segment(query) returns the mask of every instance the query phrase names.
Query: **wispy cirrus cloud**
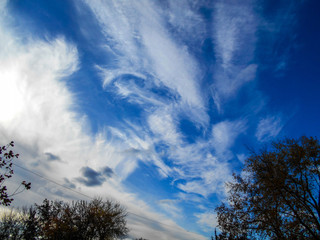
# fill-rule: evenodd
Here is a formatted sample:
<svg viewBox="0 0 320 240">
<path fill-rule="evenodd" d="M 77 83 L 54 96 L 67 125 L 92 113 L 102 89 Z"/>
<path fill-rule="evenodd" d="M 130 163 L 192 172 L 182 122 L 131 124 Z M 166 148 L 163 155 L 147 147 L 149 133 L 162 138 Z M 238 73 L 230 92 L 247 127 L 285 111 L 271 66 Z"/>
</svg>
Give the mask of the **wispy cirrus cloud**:
<svg viewBox="0 0 320 240">
<path fill-rule="evenodd" d="M 178 175 L 183 179 L 189 180 L 185 183 L 180 183 L 176 186 L 187 193 L 198 194 L 206 198 L 213 194 L 218 194 L 222 196 L 226 193 L 225 192 L 224 183 L 231 179 L 231 166 L 226 162 L 218 160 L 217 158 L 207 153 L 207 156 L 199 155 L 200 161 L 188 162 L 188 167 L 184 166 L 180 166 L 180 168 L 183 172 L 183 174 Z"/>
<path fill-rule="evenodd" d="M 258 64 L 255 60 L 255 56 L 259 18 L 256 14 L 253 1 L 233 2 L 216 1 L 212 8 L 212 26 L 205 26 L 203 15 L 199 14 L 200 5 L 190 2 L 184 5 L 185 13 L 178 10 L 179 3 L 170 2 L 166 6 L 153 2 L 130 3 L 121 1 L 108 4 L 102 1 L 87 1 L 98 20 L 107 39 L 107 43 L 116 60 L 113 66 L 98 67 L 104 74 L 104 88 L 108 91 L 112 91 L 124 100 L 145 108 L 142 117 L 147 127 L 141 128 L 136 132 L 132 133 L 132 126 L 121 126 L 122 142 L 126 142 L 130 149 L 135 149 L 135 159 L 154 162 L 164 172 L 163 176 L 172 176 L 177 188 L 189 194 L 197 194 L 206 198 L 213 194 L 225 194 L 224 182 L 231 179 L 231 167 L 229 161 L 237 156 L 231 150 L 235 143 L 238 136 L 244 133 L 250 126 L 244 116 L 232 120 L 212 121 L 215 116 L 209 116 L 206 96 L 211 93 L 219 113 L 223 112 L 224 104 L 230 100 L 236 98 L 239 91 L 246 84 L 256 79 Z M 214 44 L 216 62 L 212 65 L 213 79 L 210 88 L 206 89 L 201 84 L 206 74 L 203 70 L 190 46 L 186 44 L 189 39 L 182 34 L 177 34 L 185 29 L 192 30 L 199 33 L 192 41 L 204 42 L 209 36 Z M 189 119 L 199 131 L 199 137 L 192 143 L 185 142 L 184 133 L 180 127 L 182 116 Z M 167 98 L 155 93 L 153 89 L 169 89 Z M 133 160 L 128 175 L 138 167 L 137 160 Z M 189 29 L 187 26 L 191 18 L 194 22 Z M 148 142 L 147 147 L 142 147 L 141 142 Z M 212 32 L 208 34 L 207 27 L 211 27 Z M 196 25 L 202 25 L 197 30 Z"/>
<path fill-rule="evenodd" d="M 163 199 L 159 201 L 158 200 L 158 205 L 165 211 L 175 219 L 183 217 L 182 216 L 182 209 L 178 207 L 178 200 L 167 199 Z"/>
<path fill-rule="evenodd" d="M 178 40 L 178 42 L 186 43 L 190 48 L 195 48 L 195 46 L 199 46 L 204 40 L 210 36 L 206 28 L 207 27 L 207 23 L 204 17 L 200 12 L 200 9 L 205 7 L 210 9 L 211 5 L 200 1 L 177 1 L 171 0 L 167 2 L 169 6 L 163 14 L 165 14 L 169 24 L 171 25 L 174 30 L 173 32 L 174 38 Z"/>
<path fill-rule="evenodd" d="M 0 76 L 2 80 L 0 101 L 8 103 L 2 109 L 0 116 L 0 142 L 5 143 L 14 139 L 16 143 L 16 151 L 20 153 L 24 161 L 18 163 L 50 179 L 63 179 L 62 185 L 85 193 L 90 196 L 100 195 L 111 197 L 122 201 L 133 212 L 137 212 L 142 216 L 160 221 L 157 213 L 152 212 L 149 206 L 142 201 L 138 200 L 134 194 L 126 192 L 121 184 L 121 179 L 125 178 L 135 167 L 131 163 L 131 158 L 127 158 L 121 147 L 129 145 L 106 142 L 107 138 L 102 131 L 94 136 L 88 133 L 86 116 L 79 115 L 75 112 L 76 102 L 76 95 L 70 92 L 64 79 L 77 71 L 79 67 L 79 57 L 77 47 L 62 37 L 53 38 L 45 40 L 19 34 L 9 29 L 10 16 L 6 15 L 6 4 L 1 7 L 0 28 L 1 43 L 0 50 Z M 75 193 L 63 191 L 53 183 L 44 181 L 19 169 L 15 172 L 23 179 L 32 180 L 33 187 L 31 192 L 25 193 L 23 201 L 18 197 L 16 203 L 29 204 L 40 201 L 45 197 L 52 199 L 58 198 L 67 200 L 79 198 Z M 200 235 L 187 232 L 162 215 L 161 221 L 168 223 L 170 232 L 161 232 L 158 239 L 186 239 L 190 238 L 205 239 Z M 134 149 L 148 150 L 148 144 L 133 126 L 128 144 Z M 144 236 L 145 231 L 152 235 L 159 230 L 149 224 L 142 226 L 141 221 L 129 222 L 129 226 L 139 226 L 135 229 L 136 237 Z M 82 187 L 76 180 L 82 176 Z M 119 133 L 120 137 L 126 138 L 125 134 Z M 177 227 L 178 231 L 170 228 L 170 226 Z M 109 181 L 104 181 L 107 176 Z M 116 139 L 116 133 L 112 134 Z"/>
<path fill-rule="evenodd" d="M 187 46 L 183 47 L 177 44 L 166 28 L 166 20 L 161 9 L 156 3 L 148 2 L 113 2 L 105 5 L 103 1 L 88 1 L 87 4 L 91 7 L 102 27 L 103 31 L 108 39 L 109 47 L 114 50 L 118 64 L 112 68 L 107 68 L 99 67 L 103 72 L 105 76 L 104 85 L 113 81 L 112 78 L 121 74 L 129 73 L 143 77 L 147 86 L 149 80 L 158 87 L 162 85 L 170 89 L 176 96 L 178 107 L 183 108 L 190 105 L 194 109 L 198 110 L 198 115 L 204 116 L 200 119 L 199 117 L 194 119 L 204 125 L 208 120 L 207 113 L 204 111 L 205 105 L 200 93 L 199 76 L 201 79 L 201 73 L 197 62 L 189 52 Z M 139 88 L 144 94 L 140 95 L 142 101 L 146 100 L 144 96 L 150 96 L 149 101 L 154 102 L 155 95 L 152 96 L 145 89 Z M 133 93 L 124 89 L 123 85 L 118 84 L 119 94 L 128 96 Z M 134 97 L 138 102 L 138 96 Z"/>
<path fill-rule="evenodd" d="M 175 122 L 174 116 L 170 110 L 169 111 L 164 108 L 153 113 L 149 115 L 148 121 L 151 131 L 157 136 L 160 141 L 164 141 L 167 144 L 174 146 L 180 145 L 182 143 L 181 136 L 177 128 L 177 124 Z"/>
<path fill-rule="evenodd" d="M 207 232 L 212 232 L 212 230 L 218 226 L 217 217 L 216 213 L 212 212 L 202 212 L 204 213 L 199 213 L 194 215 L 198 218 L 198 223 L 202 226 L 203 230 Z"/>
<path fill-rule="evenodd" d="M 140 158 L 144 160 L 151 159 L 164 172 L 173 174 L 176 178 L 191 179 L 201 174 L 207 164 L 199 164 L 199 160 L 205 158 L 209 154 L 208 145 L 201 141 L 189 146 L 182 138 L 183 134 L 179 128 L 180 116 L 186 116 L 195 124 L 201 124 L 201 126 L 207 126 L 209 118 L 205 108 L 206 104 L 200 90 L 200 85 L 203 75 L 201 68 L 187 46 L 181 45 L 183 38 L 178 43 L 166 26 L 168 21 L 173 25 L 180 28 L 187 28 L 183 21 L 178 23 L 174 19 L 173 13 L 178 11 L 176 4 L 171 3 L 169 8 L 172 13 L 168 14 L 156 3 L 146 2 L 140 3 L 116 2 L 106 4 L 102 1 L 91 1 L 87 2 L 97 17 L 107 38 L 111 39 L 110 48 L 117 52 L 117 58 L 121 64 L 125 61 L 125 66 L 129 66 L 127 74 L 123 71 L 121 65 L 116 70 L 99 67 L 107 77 L 104 86 L 108 92 L 114 85 L 118 95 L 138 105 L 149 104 L 149 112 L 145 115 L 149 130 L 140 128 L 140 134 L 144 132 L 144 139 L 149 141 L 148 151 L 139 151 Z M 159 143 L 166 145 L 170 149 L 163 154 L 172 160 L 173 167 L 167 165 L 159 158 L 159 154 L 152 149 Z M 124 138 L 132 143 L 137 139 L 132 133 L 130 126 L 122 126 L 120 135 L 126 134 Z M 191 9 L 191 5 L 186 7 L 190 13 L 184 17 L 188 19 L 196 19 L 198 25 L 203 21 L 202 17 Z M 163 90 L 165 86 L 169 91 L 169 99 L 164 97 L 152 91 L 158 88 Z M 137 76 L 139 79 L 134 80 L 127 75 Z M 111 18 L 115 12 L 120 14 Z M 130 32 L 130 37 L 124 37 Z M 126 58 L 127 53 L 132 57 Z M 119 44 L 112 44 L 115 40 Z M 208 192 L 201 192 L 207 196 Z M 198 194 L 200 190 L 194 189 Z M 124 23 L 120 27 L 119 22 Z M 207 181 L 201 181 L 202 185 Z M 117 20 L 121 15 L 121 20 Z M 196 166 L 195 170 L 190 170 Z M 122 36 L 121 32 L 125 32 Z M 142 149 L 138 147 L 134 149 Z"/>
<path fill-rule="evenodd" d="M 273 139 L 278 136 L 278 135 L 281 131 L 283 127 L 283 123 L 281 117 L 279 116 L 267 116 L 259 121 L 256 131 L 255 135 L 258 140 L 259 141 L 264 142 Z"/>
<path fill-rule="evenodd" d="M 216 1 L 214 7 L 213 22 L 215 23 L 213 29 L 213 38 L 216 45 L 216 51 L 217 65 L 215 66 L 215 70 L 213 88 L 213 98 L 219 111 L 221 111 L 221 104 L 231 97 L 234 97 L 235 93 L 246 83 L 256 79 L 257 64 L 253 62 L 255 57 L 256 35 L 258 19 L 253 9 L 253 1 Z"/>
<path fill-rule="evenodd" d="M 226 120 L 215 124 L 212 128 L 212 144 L 216 154 L 220 157 L 224 157 L 222 156 L 231 152 L 229 152 L 230 147 L 232 147 L 235 141 L 237 136 L 242 133 L 246 130 L 246 122 L 245 120 L 231 121 Z"/>
</svg>

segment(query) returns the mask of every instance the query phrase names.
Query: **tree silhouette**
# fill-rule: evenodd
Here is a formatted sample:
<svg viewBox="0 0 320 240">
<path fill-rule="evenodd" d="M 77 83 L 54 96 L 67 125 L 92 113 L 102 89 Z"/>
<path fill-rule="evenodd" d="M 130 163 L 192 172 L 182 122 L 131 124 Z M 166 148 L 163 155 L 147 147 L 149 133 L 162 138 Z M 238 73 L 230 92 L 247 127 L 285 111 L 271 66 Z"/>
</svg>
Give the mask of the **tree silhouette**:
<svg viewBox="0 0 320 240">
<path fill-rule="evenodd" d="M 65 203 L 61 201 L 50 201 L 46 199 L 41 205 L 36 205 L 37 215 L 40 228 L 40 236 L 45 239 L 76 239 L 81 240 L 102 239 L 109 240 L 126 236 L 128 232 L 128 228 L 126 226 L 126 210 L 118 204 L 108 200 L 103 202 L 101 199 L 95 199 L 90 202 L 82 201 L 77 201 L 70 203 Z"/>
<path fill-rule="evenodd" d="M 220 239 L 257 239 L 258 237 L 264 239 L 320 239 L 320 148 L 318 140 L 314 138 L 301 137 L 300 139 L 288 139 L 273 143 L 270 150 L 266 149 L 261 151 L 257 154 L 253 152 L 250 157 L 246 160 L 244 169 L 241 175 L 234 175 L 234 181 L 226 185 L 229 189 L 228 198 L 228 204 L 224 203 L 216 208 L 219 226 L 222 231 Z"/>
<path fill-rule="evenodd" d="M 2 213 L 0 221 L 0 239 L 20 239 L 21 234 L 22 230 L 22 219 L 20 215 L 16 212 L 12 210 L 9 212 L 2 212 Z"/>
<path fill-rule="evenodd" d="M 122 238 L 126 236 L 128 232 L 126 225 L 126 211 L 119 204 L 108 200 L 103 202 L 101 199 L 95 199 L 90 202 L 82 201 L 69 202 L 55 201 L 50 201 L 45 199 L 42 204 L 32 206 L 29 208 L 24 208 L 20 211 L 16 210 L 0 216 L 0 239 L 16 239 L 33 240 L 37 239 L 52 240 L 60 239 L 77 240 L 110 240 Z"/>
<path fill-rule="evenodd" d="M 9 206 L 14 199 L 12 198 L 13 196 L 18 194 L 25 190 L 29 190 L 31 187 L 31 183 L 27 183 L 26 181 L 22 181 L 20 185 L 16 189 L 13 193 L 9 194 L 8 191 L 7 187 L 5 184 L 7 179 L 11 178 L 12 177 L 14 173 L 13 168 L 13 160 L 18 158 L 20 154 L 15 154 L 12 150 L 8 150 L 13 147 L 14 147 L 14 143 L 12 140 L 9 144 L 4 146 L 0 147 L 0 166 L 1 170 L 3 170 L 0 175 L 0 205 L 2 205 Z"/>
</svg>

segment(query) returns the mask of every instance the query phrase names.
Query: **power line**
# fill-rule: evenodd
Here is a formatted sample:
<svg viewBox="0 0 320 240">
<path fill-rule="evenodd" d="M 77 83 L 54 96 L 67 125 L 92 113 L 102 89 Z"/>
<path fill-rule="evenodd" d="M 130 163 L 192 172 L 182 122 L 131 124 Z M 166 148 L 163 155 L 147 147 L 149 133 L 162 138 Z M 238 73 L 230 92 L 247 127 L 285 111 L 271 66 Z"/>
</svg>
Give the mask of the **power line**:
<svg viewBox="0 0 320 240">
<path fill-rule="evenodd" d="M 19 165 L 15 163 L 13 163 L 13 165 L 23 170 L 33 174 L 34 175 L 43 179 L 59 186 L 73 192 L 83 196 L 92 200 L 95 198 L 80 192 L 76 190 L 59 183 L 49 178 L 45 177 L 40 174 L 26 168 Z M 157 223 L 158 223 L 161 225 L 173 228 L 175 228 L 176 231 L 178 229 L 173 226 L 169 225 L 152 219 L 147 217 L 142 216 L 138 214 L 137 214 L 127 211 L 127 213 L 138 217 L 143 219 Z M 187 232 L 189 232 L 188 230 Z"/>
<path fill-rule="evenodd" d="M 35 175 L 39 177 L 55 184 L 59 186 L 69 190 L 75 193 L 79 194 L 92 200 L 95 199 L 87 195 L 75 190 L 71 188 L 61 184 L 53 180 L 43 176 L 39 174 L 24 167 L 18 165 L 14 163 L 12 164 L 22 169 Z"/>
</svg>

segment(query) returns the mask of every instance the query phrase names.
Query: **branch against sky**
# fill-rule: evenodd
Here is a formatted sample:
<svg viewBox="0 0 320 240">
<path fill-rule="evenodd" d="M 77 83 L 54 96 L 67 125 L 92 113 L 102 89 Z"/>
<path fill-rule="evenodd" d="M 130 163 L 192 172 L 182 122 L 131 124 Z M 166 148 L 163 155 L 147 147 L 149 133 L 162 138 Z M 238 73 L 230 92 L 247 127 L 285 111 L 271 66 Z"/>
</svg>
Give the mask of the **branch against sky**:
<svg viewBox="0 0 320 240">
<path fill-rule="evenodd" d="M 320 184 L 319 179 L 320 173 L 319 169 L 320 161 L 320 145 L 316 138 L 309 138 L 304 136 L 298 139 L 285 139 L 281 141 L 273 142 L 271 146 L 257 153 L 253 152 L 247 159 L 243 171 L 240 175 L 234 175 L 233 181 L 229 182 L 228 203 L 223 203 L 215 209 L 218 217 L 219 228 L 222 232 L 222 236 L 226 234 L 229 238 L 236 239 L 256 239 L 257 237 L 265 239 L 318 239 L 320 234 L 320 223 L 319 219 L 320 209 L 319 203 L 320 201 L 319 194 Z"/>
<path fill-rule="evenodd" d="M 14 143 L 12 140 L 9 144 L 0 147 L 0 201 L 0 205 L 9 206 L 13 202 L 15 195 L 22 193 L 25 190 L 29 190 L 31 187 L 31 183 L 27 183 L 24 179 L 15 189 L 16 190 L 11 189 L 9 190 L 7 186 L 8 184 L 8 180 L 14 176 L 14 160 L 19 158 L 19 154 L 13 152 L 12 148 L 14 147 Z"/>
</svg>

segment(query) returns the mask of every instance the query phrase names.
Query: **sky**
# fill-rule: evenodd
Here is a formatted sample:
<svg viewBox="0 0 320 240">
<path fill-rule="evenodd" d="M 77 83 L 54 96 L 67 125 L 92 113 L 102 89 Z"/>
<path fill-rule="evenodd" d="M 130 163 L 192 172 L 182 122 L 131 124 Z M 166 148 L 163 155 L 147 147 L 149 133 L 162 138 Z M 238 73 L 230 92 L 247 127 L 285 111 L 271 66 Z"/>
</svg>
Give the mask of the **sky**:
<svg viewBox="0 0 320 240">
<path fill-rule="evenodd" d="M 257 150 L 285 137 L 319 136 L 320 101 L 320 16 L 318 12 L 320 2 L 316 0 L 213 0 L 209 1 L 165 0 L 158 1 L 148 0 L 58 0 L 54 1 L 36 0 L 1 0 L 0 8 L 0 144 L 4 145 L 13 140 L 15 144 L 14 150 L 21 155 L 16 161 L 15 176 L 8 184 L 9 189 L 15 189 L 21 179 L 32 182 L 32 189 L 16 196 L 13 206 L 29 205 L 47 198 L 69 201 L 99 196 L 120 202 L 128 211 L 129 239 L 140 238 L 166 240 L 209 239 L 217 223 L 214 208 L 226 199 L 227 189 L 224 183 L 232 180 L 232 173 L 239 173 L 252 148 Z"/>
</svg>

